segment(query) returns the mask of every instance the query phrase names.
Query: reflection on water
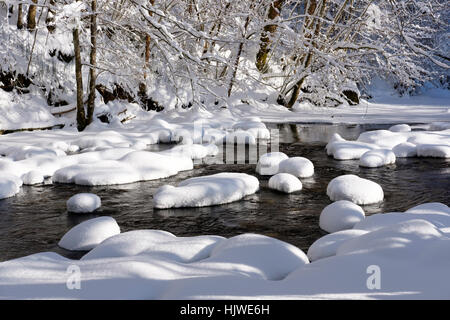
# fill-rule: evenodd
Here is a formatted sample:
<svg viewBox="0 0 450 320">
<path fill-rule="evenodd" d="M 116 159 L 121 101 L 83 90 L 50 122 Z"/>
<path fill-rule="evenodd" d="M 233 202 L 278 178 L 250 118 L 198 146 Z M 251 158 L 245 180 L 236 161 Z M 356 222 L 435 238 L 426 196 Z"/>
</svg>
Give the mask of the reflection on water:
<svg viewBox="0 0 450 320">
<path fill-rule="evenodd" d="M 359 168 L 358 161 L 337 161 L 325 155 L 324 144 L 335 131 L 347 139 L 355 139 L 361 131 L 384 127 L 307 125 L 295 127 L 294 134 L 290 126 L 280 126 L 281 150 L 291 156 L 301 156 L 309 158 L 315 164 L 316 174 L 311 178 L 301 180 L 305 186 L 301 192 L 287 195 L 272 191 L 267 188 L 268 177 L 260 177 L 261 189 L 257 194 L 248 196 L 245 200 L 221 206 L 168 210 L 152 210 L 152 196 L 158 187 L 164 184 L 176 184 L 189 177 L 212 174 L 227 171 L 255 174 L 255 164 L 198 164 L 193 171 L 181 173 L 168 179 L 117 186 L 91 187 L 57 184 L 28 187 L 24 186 L 19 194 L 12 198 L 0 200 L 0 261 L 11 259 L 42 251 L 55 251 L 72 258 L 79 258 L 83 253 L 70 253 L 57 247 L 58 240 L 73 226 L 83 221 L 97 216 L 106 215 L 114 217 L 120 225 L 122 232 L 139 229 L 162 229 L 180 236 L 215 234 L 228 237 L 247 232 L 263 234 L 289 242 L 306 251 L 312 242 L 324 234 L 318 226 L 320 212 L 330 201 L 326 195 L 326 188 L 329 181 L 339 175 L 353 173 L 381 184 L 385 192 L 384 203 L 363 207 L 368 214 L 382 212 L 403 211 L 415 205 L 427 202 L 441 202 L 449 205 L 450 189 L 449 160 L 441 159 L 399 159 L 395 165 L 376 169 Z M 88 215 L 67 214 L 65 201 L 78 192 L 94 192 L 102 198 L 102 208 L 94 214 Z"/>
</svg>

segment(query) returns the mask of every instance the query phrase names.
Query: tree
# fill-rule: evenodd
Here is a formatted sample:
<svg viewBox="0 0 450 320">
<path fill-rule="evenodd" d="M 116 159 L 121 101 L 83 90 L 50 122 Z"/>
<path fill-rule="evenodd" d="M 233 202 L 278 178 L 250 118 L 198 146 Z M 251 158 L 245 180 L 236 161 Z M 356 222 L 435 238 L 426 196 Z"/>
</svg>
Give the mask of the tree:
<svg viewBox="0 0 450 320">
<path fill-rule="evenodd" d="M 28 30 L 32 31 L 36 29 L 36 20 L 37 6 L 32 4 L 30 4 L 27 17 L 27 26 Z M 34 3 L 37 4 L 38 2 L 38 0 L 30 0 Z"/>
<path fill-rule="evenodd" d="M 18 4 L 18 8 L 17 23 L 17 27 L 19 30 L 23 29 L 23 4 L 19 3 L 21 4 Z"/>
<path fill-rule="evenodd" d="M 256 59 L 256 66 L 260 72 L 267 72 L 267 62 L 270 51 L 270 46 L 271 42 L 270 37 L 276 32 L 277 28 L 277 24 L 268 24 L 264 26 L 264 30 L 261 36 L 261 40 L 260 48 L 257 54 Z M 272 2 L 269 6 L 268 15 L 268 20 L 272 21 L 279 17 L 280 13 L 284 0 L 277 0 Z"/>
</svg>

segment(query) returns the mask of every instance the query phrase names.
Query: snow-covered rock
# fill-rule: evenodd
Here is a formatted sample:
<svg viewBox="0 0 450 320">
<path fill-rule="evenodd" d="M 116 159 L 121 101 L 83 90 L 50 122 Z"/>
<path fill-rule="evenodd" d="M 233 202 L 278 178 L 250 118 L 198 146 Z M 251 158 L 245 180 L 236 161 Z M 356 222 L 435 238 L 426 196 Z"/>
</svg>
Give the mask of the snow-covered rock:
<svg viewBox="0 0 450 320">
<path fill-rule="evenodd" d="M 394 132 L 411 132 L 411 127 L 409 125 L 405 124 L 397 124 L 399 125 L 395 125 L 389 128 L 389 131 Z"/>
<path fill-rule="evenodd" d="M 365 214 L 363 209 L 359 206 L 352 202 L 345 200 L 341 200 L 333 203 L 324 208 L 320 215 L 319 222 L 320 228 L 330 233 L 350 229 L 356 224 L 361 221 L 365 218 Z"/>
<path fill-rule="evenodd" d="M 68 250 L 79 251 L 91 250 L 105 240 L 120 233 L 120 228 L 115 220 L 111 217 L 99 217 L 85 221 L 75 226 L 66 233 L 59 242 L 58 245 L 63 248 Z"/>
<path fill-rule="evenodd" d="M 99 185 L 109 185 L 122 184 L 159 179 L 168 177 L 176 174 L 181 171 L 191 170 L 194 164 L 190 158 L 180 156 L 176 157 L 158 153 L 143 151 L 134 151 L 128 152 L 123 156 L 116 160 L 107 160 L 71 165 L 58 170 L 54 174 L 53 181 L 61 183 L 73 183 L 81 185 L 88 185 L 92 186 Z M 117 150 L 111 150 L 112 153 Z"/>
<path fill-rule="evenodd" d="M 399 133 L 386 130 L 378 130 L 374 131 L 370 131 L 364 132 L 358 137 L 357 141 L 365 143 L 374 144 L 380 148 L 391 149 L 395 146 L 401 143 L 407 142 L 408 136 L 403 133 Z"/>
<path fill-rule="evenodd" d="M 44 182 L 44 176 L 41 171 L 36 170 L 32 170 L 25 174 L 21 177 L 22 180 L 24 185 L 32 185 L 39 184 Z"/>
<path fill-rule="evenodd" d="M 3 199 L 7 198 L 12 197 L 17 194 L 20 190 L 20 188 L 22 185 L 22 180 L 16 176 L 5 172 L 0 172 L 0 200 Z"/>
<path fill-rule="evenodd" d="M 285 173 L 280 173 L 273 176 L 269 179 L 268 186 L 271 189 L 286 193 L 290 193 L 294 192 L 299 191 L 302 189 L 302 184 L 300 180 L 295 176 L 291 174 Z"/>
<path fill-rule="evenodd" d="M 361 178 L 355 175 L 344 175 L 333 179 L 328 185 L 327 190 L 327 194 L 332 201 L 347 200 L 359 205 L 364 205 L 378 203 L 384 200 L 384 194 L 380 185 L 372 181 Z"/>
<path fill-rule="evenodd" d="M 279 166 L 280 162 L 289 158 L 285 153 L 279 152 L 270 152 L 272 153 L 267 153 L 261 156 L 259 160 L 258 161 L 256 168 L 256 172 L 261 175 L 273 175 L 277 174 L 279 170 Z"/>
<path fill-rule="evenodd" d="M 101 201 L 100 197 L 94 194 L 90 193 L 80 193 L 71 197 L 67 202 L 67 211 L 75 213 L 90 213 L 96 210 L 101 207 Z"/>
<path fill-rule="evenodd" d="M 417 155 L 420 157 L 424 157 L 445 158 L 450 158 L 450 141 L 448 145 L 440 144 L 424 144 L 418 145 L 417 150 Z"/>
<path fill-rule="evenodd" d="M 238 130 L 227 134 L 226 135 L 223 139 L 223 142 L 227 144 L 235 144 L 252 145 L 256 145 L 257 141 L 254 135 L 250 132 L 241 130 Z"/>
<path fill-rule="evenodd" d="M 136 256 L 146 254 L 144 255 L 185 263 L 189 263 L 208 258 L 212 250 L 220 243 L 226 239 L 218 236 L 177 237 L 168 232 L 157 230 L 137 230 L 120 234 L 110 237 L 97 246 L 83 257 L 82 260 Z"/>
<path fill-rule="evenodd" d="M 348 141 L 344 139 L 338 134 L 334 134 L 332 138 L 326 147 L 327 154 L 334 157 L 334 159 L 339 160 L 349 160 L 358 159 L 365 153 L 369 151 L 377 148 L 375 145 L 363 142 L 353 141 Z"/>
<path fill-rule="evenodd" d="M 199 207 L 223 204 L 240 200 L 246 196 L 254 193 L 259 190 L 259 180 L 253 176 L 241 173 L 220 173 L 214 175 L 191 178 L 180 183 L 177 187 L 166 185 L 158 189 L 153 197 L 154 201 L 154 207 L 160 209 L 187 207 Z"/>
<path fill-rule="evenodd" d="M 234 268 L 239 268 L 240 265 L 245 267 L 246 270 L 261 276 L 263 279 L 274 280 L 281 280 L 288 274 L 294 270 L 310 262 L 303 251 L 294 246 L 273 238 L 261 235 L 253 234 L 243 234 L 231 238 L 221 242 L 212 250 L 210 258 L 204 260 L 202 263 L 215 264 L 224 263 L 235 264 Z"/>
<path fill-rule="evenodd" d="M 308 159 L 303 157 L 294 157 L 281 161 L 279 164 L 279 173 L 288 173 L 297 177 L 302 178 L 306 178 L 310 177 L 314 175 L 314 166 L 312 162 Z"/>
<path fill-rule="evenodd" d="M 354 229 L 345 230 L 332 233 L 324 236 L 315 241 L 309 248 L 307 254 L 308 257 L 311 262 L 336 255 L 337 249 L 345 242 L 349 240 L 360 236 L 367 233 L 369 231 Z"/>
<path fill-rule="evenodd" d="M 383 166 L 393 164 L 396 162 L 396 158 L 395 153 L 388 149 L 375 149 L 377 150 L 372 150 L 367 152 L 361 156 L 359 163 L 359 165 L 363 167 L 374 168 Z"/>
<path fill-rule="evenodd" d="M 397 158 L 401 158 L 416 157 L 417 155 L 417 146 L 414 144 L 409 142 L 405 142 L 397 145 L 392 149 L 394 153 Z"/>
</svg>

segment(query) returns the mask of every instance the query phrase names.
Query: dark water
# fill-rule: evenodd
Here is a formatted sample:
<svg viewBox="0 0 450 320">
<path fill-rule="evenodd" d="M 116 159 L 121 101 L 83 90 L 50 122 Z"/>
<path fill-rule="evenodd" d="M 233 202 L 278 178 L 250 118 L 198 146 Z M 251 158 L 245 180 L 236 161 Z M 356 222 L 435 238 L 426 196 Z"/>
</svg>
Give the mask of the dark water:
<svg viewBox="0 0 450 320">
<path fill-rule="evenodd" d="M 306 251 L 314 241 L 324 234 L 318 226 L 320 212 L 330 201 L 326 195 L 326 187 L 330 180 L 340 175 L 353 173 L 381 184 L 385 192 L 385 201 L 379 204 L 364 207 L 367 215 L 382 212 L 403 211 L 413 206 L 427 202 L 440 202 L 450 205 L 450 161 L 442 159 L 398 159 L 395 165 L 374 169 L 359 168 L 358 161 L 337 161 L 327 156 L 323 146 L 334 132 L 338 132 L 348 139 L 355 139 L 362 131 L 383 128 L 379 126 L 337 126 L 325 125 L 293 126 L 286 125 L 279 127 L 282 140 L 280 150 L 291 156 L 301 156 L 309 158 L 314 164 L 316 173 L 312 178 L 302 180 L 304 187 L 301 192 L 287 195 L 267 189 L 268 177 L 260 177 L 261 189 L 258 193 L 238 202 L 225 205 L 193 209 L 153 210 L 152 196 L 158 187 L 164 184 L 175 184 L 190 177 L 227 171 L 232 172 L 243 172 L 255 175 L 255 164 L 233 164 L 197 165 L 195 169 L 167 179 L 117 186 L 91 187 L 57 184 L 52 184 L 30 187 L 24 186 L 19 194 L 12 198 L 0 200 L 0 262 L 43 251 L 55 251 L 71 258 L 79 258 L 83 253 L 71 253 L 57 247 L 58 240 L 73 226 L 85 220 L 98 216 L 106 215 L 114 217 L 120 225 L 122 232 L 139 229 L 162 229 L 180 236 L 215 234 L 228 237 L 247 232 L 263 234 L 289 242 Z M 102 197 L 102 207 L 93 215 L 79 215 L 66 213 L 66 199 L 79 192 L 92 192 Z"/>
</svg>

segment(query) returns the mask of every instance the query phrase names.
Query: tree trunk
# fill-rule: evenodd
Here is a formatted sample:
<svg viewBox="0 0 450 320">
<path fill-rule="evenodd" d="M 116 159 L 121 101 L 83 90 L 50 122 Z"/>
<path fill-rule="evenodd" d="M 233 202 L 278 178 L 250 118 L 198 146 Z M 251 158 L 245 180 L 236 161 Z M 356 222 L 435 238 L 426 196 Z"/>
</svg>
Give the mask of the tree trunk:
<svg viewBox="0 0 450 320">
<path fill-rule="evenodd" d="M 73 29 L 73 40 L 75 56 L 75 71 L 77 92 L 76 97 L 77 95 L 77 127 L 79 131 L 82 131 L 87 127 L 84 107 L 83 98 L 83 90 L 82 69 L 81 54 L 80 50 L 79 33 L 79 29 Z"/>
<path fill-rule="evenodd" d="M 145 99 L 147 88 L 146 83 L 145 83 L 147 79 L 147 72 L 149 68 L 149 64 L 151 55 L 151 38 L 149 34 L 145 34 L 145 40 L 144 67 L 144 81 L 139 84 L 139 95 L 143 98 Z M 155 1 L 153 0 L 149 0 L 150 4 L 153 6 Z M 153 14 L 150 10 L 148 15 L 152 16 Z"/>
<path fill-rule="evenodd" d="M 277 28 L 277 24 L 267 24 L 264 28 L 260 41 L 261 41 L 260 48 L 256 58 L 256 65 L 259 71 L 264 73 L 267 72 L 268 67 L 267 62 L 270 51 L 271 40 L 270 37 L 276 32 Z M 269 8 L 268 17 L 269 20 L 275 20 L 280 14 L 281 8 L 283 4 L 284 0 L 276 0 L 271 3 Z"/>
<path fill-rule="evenodd" d="M 30 5 L 29 7 L 27 19 L 27 26 L 28 30 L 32 31 L 35 30 L 36 26 L 36 18 L 37 6 L 35 5 Z M 33 3 L 37 4 L 38 2 L 38 0 L 32 0 Z"/>
<path fill-rule="evenodd" d="M 17 27 L 19 30 L 23 29 L 23 12 L 22 8 L 23 6 L 24 5 L 20 4 L 18 6 L 18 12 L 17 23 Z"/>
<path fill-rule="evenodd" d="M 91 123 L 93 119 L 93 115 L 95 107 L 95 103 L 96 91 L 95 87 L 96 83 L 96 69 L 97 61 L 96 63 L 97 43 L 97 19 L 96 15 L 97 9 L 97 0 L 91 0 L 91 8 L 92 12 L 91 17 L 91 23 L 90 27 L 91 35 L 91 41 L 90 62 L 91 68 L 90 66 L 89 81 L 89 93 L 87 109 L 87 126 Z"/>
<path fill-rule="evenodd" d="M 245 38 L 246 40 L 246 34 L 250 21 L 250 15 L 248 15 L 244 26 L 244 32 L 241 43 L 240 42 L 236 58 L 234 65 L 233 73 L 231 78 L 228 90 L 228 97 L 230 97 L 232 92 L 232 90 L 237 74 L 239 67 L 240 58 L 242 54 Z"/>
</svg>

